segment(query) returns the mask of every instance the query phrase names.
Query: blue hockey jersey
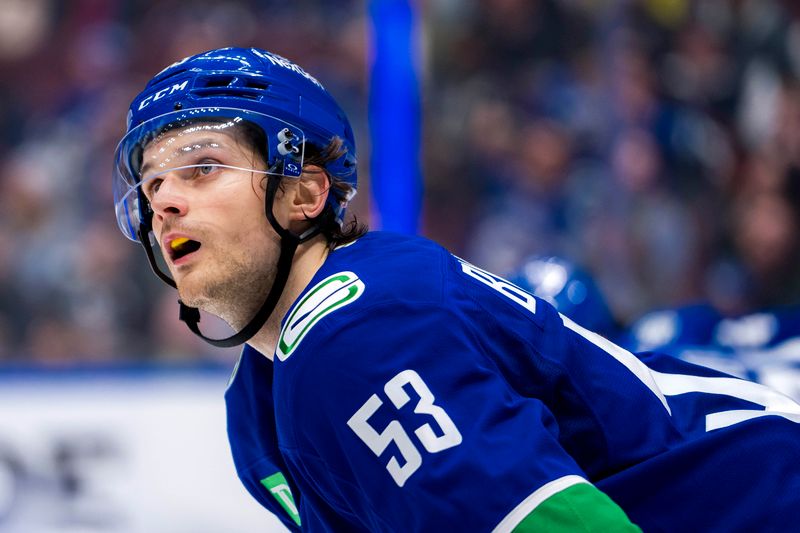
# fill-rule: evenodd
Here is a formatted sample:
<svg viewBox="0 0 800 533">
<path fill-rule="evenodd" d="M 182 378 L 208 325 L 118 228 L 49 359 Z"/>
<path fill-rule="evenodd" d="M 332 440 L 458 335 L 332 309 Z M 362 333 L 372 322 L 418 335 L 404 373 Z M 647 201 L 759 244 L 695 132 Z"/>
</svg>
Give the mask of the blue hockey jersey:
<svg viewBox="0 0 800 533">
<path fill-rule="evenodd" d="M 455 257 L 436 244 L 419 238 L 372 232 L 351 245 L 334 250 L 286 315 L 273 362 L 248 346 L 243 351 L 226 393 L 229 438 L 237 471 L 248 491 L 291 529 L 314 531 L 624 531 L 636 524 L 646 531 L 777 531 L 794 529 L 800 510 L 800 407 L 788 398 L 765 387 L 654 353 L 637 357 L 558 314 L 551 306 L 496 276 Z"/>
</svg>

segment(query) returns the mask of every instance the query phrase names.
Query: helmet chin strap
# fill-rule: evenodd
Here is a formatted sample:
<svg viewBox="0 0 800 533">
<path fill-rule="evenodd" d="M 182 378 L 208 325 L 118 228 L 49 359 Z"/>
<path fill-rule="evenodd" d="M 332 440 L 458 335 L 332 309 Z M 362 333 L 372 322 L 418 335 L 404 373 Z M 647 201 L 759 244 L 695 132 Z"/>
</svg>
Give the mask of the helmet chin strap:
<svg viewBox="0 0 800 533">
<path fill-rule="evenodd" d="M 190 330 L 209 344 L 219 347 L 231 347 L 239 345 L 247 341 L 257 333 L 270 317 L 282 294 L 288 279 L 294 255 L 299 244 L 307 241 L 320 233 L 320 228 L 316 224 L 301 235 L 297 235 L 282 227 L 275 218 L 272 207 L 281 180 L 280 176 L 269 175 L 265 200 L 265 210 L 266 216 L 273 228 L 281 236 L 281 247 L 277 265 L 275 278 L 268 294 L 260 308 L 247 325 L 240 331 L 226 338 L 214 339 L 206 336 L 199 330 L 200 313 L 198 309 L 188 306 L 179 300 L 179 319 L 187 324 Z M 170 285 L 176 287 L 174 280 L 160 270 L 156 262 L 149 238 L 151 232 L 150 223 L 140 225 L 139 235 L 152 268 L 158 277 Z"/>
</svg>

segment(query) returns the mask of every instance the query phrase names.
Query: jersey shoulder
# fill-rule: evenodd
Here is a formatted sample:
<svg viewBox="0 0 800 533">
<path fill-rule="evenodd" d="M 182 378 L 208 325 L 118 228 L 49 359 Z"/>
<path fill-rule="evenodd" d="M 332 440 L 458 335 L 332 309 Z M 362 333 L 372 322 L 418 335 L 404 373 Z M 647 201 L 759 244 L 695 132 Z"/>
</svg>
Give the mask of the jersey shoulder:
<svg viewBox="0 0 800 533">
<path fill-rule="evenodd" d="M 425 238 L 384 232 L 372 232 L 350 245 L 335 249 L 331 254 L 316 278 L 326 277 L 341 271 L 352 271 L 370 287 L 369 302 L 377 303 L 388 300 L 392 302 L 433 302 L 441 300 L 443 275 L 452 257 L 448 251 L 439 245 Z"/>
<path fill-rule="evenodd" d="M 536 337 L 530 334 L 530 327 L 542 329 L 546 320 L 560 322 L 557 312 L 547 303 L 504 279 L 455 256 L 439 245 L 424 238 L 380 232 L 374 232 L 347 246 L 334 250 L 284 318 L 276 356 L 279 361 L 284 361 L 304 345 L 333 342 L 340 346 L 354 342 L 363 347 L 385 345 L 387 331 L 405 330 L 410 337 L 423 344 L 429 336 L 440 334 L 443 326 L 505 336 L 518 331 L 522 337 Z M 353 325 L 368 322 L 369 328 L 356 339 L 352 338 Z"/>
<path fill-rule="evenodd" d="M 373 341 L 373 335 L 350 340 L 348 325 L 353 321 L 368 320 L 371 326 L 369 331 L 378 336 L 383 328 L 391 327 L 396 328 L 408 324 L 424 310 L 439 306 L 443 299 L 444 273 L 451 256 L 446 250 L 432 242 L 421 238 L 374 232 L 349 245 L 335 249 L 291 308 L 284 318 L 276 352 L 277 361 L 284 361 L 308 345 L 335 341 L 339 343 L 353 341 L 365 345 Z M 400 314 L 404 320 L 396 320 Z"/>
</svg>

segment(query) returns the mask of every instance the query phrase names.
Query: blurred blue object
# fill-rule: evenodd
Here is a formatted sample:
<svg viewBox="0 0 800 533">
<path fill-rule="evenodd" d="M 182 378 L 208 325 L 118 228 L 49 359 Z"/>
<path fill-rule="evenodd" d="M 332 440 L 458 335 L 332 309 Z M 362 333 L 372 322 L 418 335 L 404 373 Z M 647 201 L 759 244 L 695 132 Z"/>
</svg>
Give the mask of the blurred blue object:
<svg viewBox="0 0 800 533">
<path fill-rule="evenodd" d="M 714 333 L 723 317 L 719 311 L 709 304 L 705 303 L 698 303 L 674 308 L 659 309 L 647 313 L 635 321 L 627 331 L 620 336 L 619 343 L 633 352 L 656 351 L 670 353 L 668 348 L 674 346 L 706 346 L 714 344 Z"/>
<path fill-rule="evenodd" d="M 726 317 L 707 302 L 668 309 L 662 309 L 649 312 L 636 321 L 617 341 L 624 347 L 635 352 L 660 352 L 741 378 L 764 384 L 795 399 L 800 399 L 800 305 L 773 308 L 737 316 Z"/>
<path fill-rule="evenodd" d="M 769 309 L 736 317 L 723 318 L 715 328 L 713 342 L 718 345 L 738 349 L 771 348 L 790 339 L 800 337 L 800 304 Z"/>
<path fill-rule="evenodd" d="M 602 293 L 590 275 L 571 262 L 559 257 L 535 255 L 525 259 L 520 267 L 508 276 L 511 282 L 552 304 L 560 312 L 584 327 L 612 339 L 617 336 L 617 324 Z"/>
<path fill-rule="evenodd" d="M 698 303 L 674 308 L 655 310 L 647 313 L 632 323 L 629 329 L 620 336 L 619 343 L 634 352 L 647 351 L 658 351 L 671 353 L 673 347 L 696 346 L 717 347 L 721 349 L 748 350 L 771 348 L 790 339 L 800 337 L 800 306 L 784 306 L 736 316 L 725 316 L 709 303 Z"/>
<path fill-rule="evenodd" d="M 422 194 L 422 181 L 420 157 L 421 114 L 420 91 L 415 57 L 418 13 L 412 2 L 405 0 L 374 0 L 368 5 L 373 27 L 370 71 L 369 120 L 372 152 L 370 165 L 372 193 L 378 213 L 375 228 L 410 234 L 417 234 Z"/>
<path fill-rule="evenodd" d="M 715 309 L 707 304 L 696 304 L 679 308 L 658 310 L 646 314 L 621 336 L 618 342 L 631 351 L 664 353 L 688 362 L 700 365 L 738 377 L 766 385 L 787 395 L 796 400 L 800 398 L 800 307 L 794 306 L 779 308 L 733 317 L 724 317 Z"/>
</svg>

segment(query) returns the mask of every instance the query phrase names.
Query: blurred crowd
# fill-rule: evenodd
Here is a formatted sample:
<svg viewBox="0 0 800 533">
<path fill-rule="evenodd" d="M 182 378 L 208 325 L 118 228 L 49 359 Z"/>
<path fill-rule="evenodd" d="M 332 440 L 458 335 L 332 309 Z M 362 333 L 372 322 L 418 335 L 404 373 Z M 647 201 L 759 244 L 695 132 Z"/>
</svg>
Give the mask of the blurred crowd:
<svg viewBox="0 0 800 533">
<path fill-rule="evenodd" d="M 437 2 L 428 25 L 429 51 L 425 153 L 428 233 L 493 272 L 509 272 L 529 253 L 552 254 L 572 260 L 592 272 L 620 322 L 627 323 L 654 307 L 679 305 L 694 300 L 708 300 L 729 315 L 800 301 L 797 228 L 800 153 L 800 3 L 769 0 L 654 0 L 606 1 L 486 0 L 478 2 Z"/>
<path fill-rule="evenodd" d="M 511 272 L 530 254 L 552 254 L 571 260 L 592 274 L 619 324 L 629 323 L 649 310 L 703 300 L 730 316 L 800 301 L 797 228 L 800 193 L 800 5 L 788 0 L 420 0 L 423 80 L 425 197 L 422 232 L 478 265 L 498 273 Z M 368 22 L 363 0 L 323 0 L 206 2 L 111 0 L 0 0 L 0 359 L 49 363 L 232 358 L 196 339 L 177 320 L 176 294 L 152 276 L 140 247 L 126 241 L 116 227 L 111 196 L 112 154 L 123 132 L 128 102 L 160 68 L 192 53 L 230 44 L 268 48 L 299 63 L 321 80 L 351 116 L 360 145 L 362 186 L 352 211 L 369 223 L 367 101 Z"/>
</svg>

